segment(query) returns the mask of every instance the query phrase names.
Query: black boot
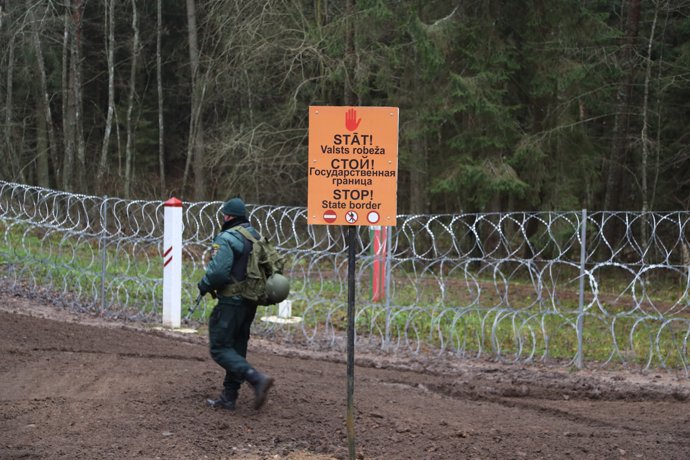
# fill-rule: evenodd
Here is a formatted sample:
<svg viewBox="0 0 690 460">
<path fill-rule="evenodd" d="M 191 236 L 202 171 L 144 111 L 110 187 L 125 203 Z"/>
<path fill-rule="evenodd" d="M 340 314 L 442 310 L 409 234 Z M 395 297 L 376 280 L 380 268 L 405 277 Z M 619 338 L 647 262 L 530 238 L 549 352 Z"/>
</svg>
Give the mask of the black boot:
<svg viewBox="0 0 690 460">
<path fill-rule="evenodd" d="M 224 391 L 218 399 L 207 399 L 208 405 L 214 408 L 221 408 L 229 410 L 235 410 L 237 394 L 229 394 L 228 392 Z"/>
<path fill-rule="evenodd" d="M 259 372 L 254 369 L 250 369 L 245 376 L 246 381 L 251 385 L 255 392 L 254 407 L 257 410 L 261 408 L 266 401 L 268 392 L 274 383 L 274 379 Z"/>
</svg>

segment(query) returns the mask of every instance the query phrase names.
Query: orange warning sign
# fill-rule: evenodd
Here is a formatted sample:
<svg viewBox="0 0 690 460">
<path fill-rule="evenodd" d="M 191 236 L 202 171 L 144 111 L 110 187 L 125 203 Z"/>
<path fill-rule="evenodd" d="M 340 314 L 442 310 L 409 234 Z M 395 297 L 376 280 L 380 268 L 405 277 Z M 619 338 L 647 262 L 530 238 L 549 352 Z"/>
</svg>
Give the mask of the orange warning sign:
<svg viewBox="0 0 690 460">
<path fill-rule="evenodd" d="M 312 225 L 366 225 L 395 226 L 397 213 L 398 126 L 399 109 L 395 107 L 351 107 L 311 106 L 309 114 L 308 214 L 308 223 Z"/>
</svg>

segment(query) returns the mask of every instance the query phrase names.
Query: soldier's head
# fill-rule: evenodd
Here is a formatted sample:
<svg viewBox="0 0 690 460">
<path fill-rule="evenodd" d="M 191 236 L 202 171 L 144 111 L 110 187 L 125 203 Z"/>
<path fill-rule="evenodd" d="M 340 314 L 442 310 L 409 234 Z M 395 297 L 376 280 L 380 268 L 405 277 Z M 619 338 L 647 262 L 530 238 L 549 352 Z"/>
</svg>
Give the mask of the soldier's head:
<svg viewBox="0 0 690 460">
<path fill-rule="evenodd" d="M 241 217 L 246 218 L 246 207 L 244 202 L 240 198 L 236 197 L 229 200 L 222 205 L 221 211 L 224 217 L 224 221 L 232 220 L 237 217 Z"/>
</svg>

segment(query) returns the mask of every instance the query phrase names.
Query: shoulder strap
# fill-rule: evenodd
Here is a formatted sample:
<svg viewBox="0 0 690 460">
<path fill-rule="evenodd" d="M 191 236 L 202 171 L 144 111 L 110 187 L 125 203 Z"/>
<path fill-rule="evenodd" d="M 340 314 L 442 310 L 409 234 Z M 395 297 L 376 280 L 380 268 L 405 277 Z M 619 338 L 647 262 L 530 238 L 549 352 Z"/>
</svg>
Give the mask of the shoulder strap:
<svg viewBox="0 0 690 460">
<path fill-rule="evenodd" d="M 256 239 L 247 228 L 240 226 L 239 226 L 232 230 L 234 230 L 238 231 L 240 233 L 246 238 L 253 243 L 257 243 L 259 240 Z"/>
</svg>

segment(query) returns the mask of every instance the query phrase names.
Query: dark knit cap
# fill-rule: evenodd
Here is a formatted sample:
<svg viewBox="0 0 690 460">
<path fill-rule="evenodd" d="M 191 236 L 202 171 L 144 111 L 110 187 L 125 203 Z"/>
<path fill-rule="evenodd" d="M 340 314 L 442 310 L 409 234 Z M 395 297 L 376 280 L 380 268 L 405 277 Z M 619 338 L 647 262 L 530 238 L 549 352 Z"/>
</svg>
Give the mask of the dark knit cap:
<svg viewBox="0 0 690 460">
<path fill-rule="evenodd" d="M 239 198 L 233 198 L 223 204 L 221 212 L 226 215 L 240 217 L 246 217 L 246 210 L 245 203 Z"/>
</svg>

